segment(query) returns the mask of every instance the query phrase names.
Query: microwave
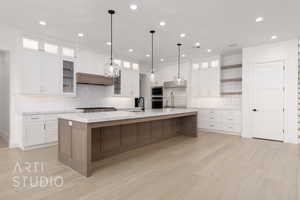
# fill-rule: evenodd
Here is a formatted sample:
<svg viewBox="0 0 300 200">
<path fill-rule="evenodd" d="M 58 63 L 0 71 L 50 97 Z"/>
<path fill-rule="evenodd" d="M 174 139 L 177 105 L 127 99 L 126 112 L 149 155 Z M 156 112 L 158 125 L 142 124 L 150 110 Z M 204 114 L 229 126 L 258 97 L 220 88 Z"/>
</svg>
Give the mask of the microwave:
<svg viewBox="0 0 300 200">
<path fill-rule="evenodd" d="M 163 87 L 152 87 L 152 96 L 163 96 Z"/>
</svg>

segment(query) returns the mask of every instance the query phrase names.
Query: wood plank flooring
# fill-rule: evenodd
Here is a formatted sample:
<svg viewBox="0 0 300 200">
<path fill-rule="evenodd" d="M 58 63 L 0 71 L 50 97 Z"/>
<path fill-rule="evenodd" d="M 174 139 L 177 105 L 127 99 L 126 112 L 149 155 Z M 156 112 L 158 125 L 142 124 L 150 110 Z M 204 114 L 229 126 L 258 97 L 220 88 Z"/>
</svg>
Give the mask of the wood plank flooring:
<svg viewBox="0 0 300 200">
<path fill-rule="evenodd" d="M 8 147 L 8 143 L 7 142 L 3 137 L 3 136 L 0 135 L 0 148 L 7 148 Z"/>
<path fill-rule="evenodd" d="M 197 138 L 192 138 L 180 136 L 135 150 L 98 162 L 92 177 L 86 178 L 57 161 L 57 147 L 47 148 L 23 152 L 18 150 L 0 150 L 0 199 L 27 200 L 45 199 L 54 200 L 58 199 L 89 200 L 222 200 L 296 200 L 300 182 L 300 174 L 298 168 L 300 164 L 300 152 L 297 145 L 250 139 L 245 139 L 235 136 L 217 134 L 203 133 Z M 16 189 L 12 187 L 12 177 L 16 175 L 13 171 L 15 164 L 18 160 L 27 161 L 42 161 L 46 163 L 46 169 L 44 175 L 49 176 L 61 175 L 64 179 L 64 185 L 60 188 L 53 187 L 39 188 L 20 188 Z"/>
</svg>

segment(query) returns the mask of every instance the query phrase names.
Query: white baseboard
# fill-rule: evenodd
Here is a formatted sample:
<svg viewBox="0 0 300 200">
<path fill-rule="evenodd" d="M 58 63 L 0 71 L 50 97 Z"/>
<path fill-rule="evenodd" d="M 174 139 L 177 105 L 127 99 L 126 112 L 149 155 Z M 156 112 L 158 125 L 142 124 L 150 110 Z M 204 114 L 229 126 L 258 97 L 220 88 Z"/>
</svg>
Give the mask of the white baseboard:
<svg viewBox="0 0 300 200">
<path fill-rule="evenodd" d="M 49 143 L 45 144 L 37 145 L 25 147 L 21 147 L 22 150 L 25 151 L 32 150 L 40 148 L 44 148 L 54 146 L 58 144 L 58 142 L 52 142 L 54 143 Z"/>
<path fill-rule="evenodd" d="M 218 130 L 206 129 L 198 128 L 198 131 L 208 133 L 217 133 L 226 134 L 238 136 L 241 136 L 241 133 L 239 132 L 230 132 Z"/>
</svg>

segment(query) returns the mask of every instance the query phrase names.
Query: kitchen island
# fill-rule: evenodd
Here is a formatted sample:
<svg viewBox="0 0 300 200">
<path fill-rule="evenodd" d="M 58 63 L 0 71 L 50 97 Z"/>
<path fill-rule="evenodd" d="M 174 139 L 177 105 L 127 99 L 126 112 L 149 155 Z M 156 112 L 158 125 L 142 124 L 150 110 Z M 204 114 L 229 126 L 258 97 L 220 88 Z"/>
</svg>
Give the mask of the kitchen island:
<svg viewBox="0 0 300 200">
<path fill-rule="evenodd" d="M 179 135 L 183 135 L 193 137 L 197 137 L 197 109 L 156 109 L 154 110 L 147 110 L 143 112 L 117 111 L 90 113 L 77 113 L 61 115 L 59 119 L 58 156 L 59 161 L 60 161 L 88 178 L 92 173 L 93 167 L 93 163 L 110 156 L 117 154 L 146 145 L 157 142 Z"/>
</svg>

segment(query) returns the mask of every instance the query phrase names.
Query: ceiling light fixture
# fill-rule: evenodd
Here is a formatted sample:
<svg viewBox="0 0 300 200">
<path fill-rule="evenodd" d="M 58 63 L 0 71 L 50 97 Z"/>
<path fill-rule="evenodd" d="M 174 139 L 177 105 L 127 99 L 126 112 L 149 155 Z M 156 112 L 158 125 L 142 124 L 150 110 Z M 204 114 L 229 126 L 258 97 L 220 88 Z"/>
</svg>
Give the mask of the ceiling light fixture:
<svg viewBox="0 0 300 200">
<path fill-rule="evenodd" d="M 110 61 L 107 65 L 109 66 L 109 76 L 114 77 L 119 77 L 119 69 L 118 67 L 120 66 L 116 65 L 116 64 L 113 59 L 113 32 L 112 34 L 113 30 L 113 15 L 115 14 L 115 10 L 108 10 L 108 12 L 110 16 L 111 23 L 109 24 L 111 25 L 110 30 L 111 31 L 110 34 Z"/>
<path fill-rule="evenodd" d="M 180 67 L 180 61 L 181 49 L 180 49 L 182 45 L 183 44 L 179 43 L 177 44 L 178 48 L 178 67 L 177 82 L 179 86 L 181 84 L 181 80 Z"/>
<path fill-rule="evenodd" d="M 46 26 L 48 24 L 44 21 L 39 21 L 39 24 L 42 26 Z"/>
<path fill-rule="evenodd" d="M 164 59 L 162 58 L 159 60 L 162 62 L 164 62 Z"/>
<path fill-rule="evenodd" d="M 155 79 L 154 68 L 154 59 L 153 61 L 154 57 L 153 59 L 154 51 L 153 53 L 154 49 L 153 47 L 154 45 L 154 36 L 155 30 L 152 30 L 150 31 L 151 35 L 151 51 L 152 55 L 151 64 L 152 68 L 150 78 L 153 83 Z"/>
<path fill-rule="evenodd" d="M 165 26 L 166 24 L 166 22 L 165 21 L 161 21 L 160 24 L 160 26 Z"/>
<path fill-rule="evenodd" d="M 82 33 L 78 33 L 78 37 L 84 37 L 84 34 Z"/>
<path fill-rule="evenodd" d="M 130 49 L 127 51 L 132 52 L 133 52 L 133 49 Z"/>
<path fill-rule="evenodd" d="M 277 39 L 279 37 L 276 35 L 274 35 L 270 38 L 273 40 Z"/>
<path fill-rule="evenodd" d="M 150 57 L 150 54 L 146 54 L 146 57 Z"/>
<path fill-rule="evenodd" d="M 207 50 L 208 54 L 209 53 L 213 51 L 210 49 Z"/>
<path fill-rule="evenodd" d="M 182 38 L 186 37 L 186 34 L 185 33 L 181 33 L 180 36 Z"/>
<path fill-rule="evenodd" d="M 187 56 L 184 54 L 182 54 L 183 59 L 185 57 Z"/>
<path fill-rule="evenodd" d="M 106 44 L 107 46 L 111 46 L 111 42 L 107 42 Z"/>
<path fill-rule="evenodd" d="M 256 17 L 256 22 L 262 22 L 264 20 L 263 17 L 258 17 L 257 19 Z"/>
<path fill-rule="evenodd" d="M 135 10 L 139 7 L 135 4 L 131 4 L 133 5 L 130 5 L 130 9 L 133 10 Z"/>
<path fill-rule="evenodd" d="M 196 42 L 195 45 L 196 48 L 200 48 L 200 43 L 198 42 Z"/>
</svg>

